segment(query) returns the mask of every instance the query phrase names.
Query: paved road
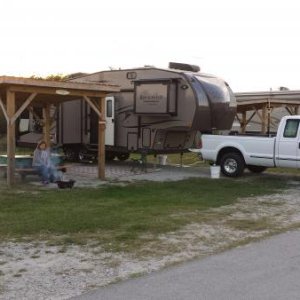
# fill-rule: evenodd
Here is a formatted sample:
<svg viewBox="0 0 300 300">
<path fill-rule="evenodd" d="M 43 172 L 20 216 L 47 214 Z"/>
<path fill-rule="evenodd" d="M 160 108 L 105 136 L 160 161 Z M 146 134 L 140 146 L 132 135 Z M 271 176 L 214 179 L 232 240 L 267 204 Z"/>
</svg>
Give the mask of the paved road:
<svg viewBox="0 0 300 300">
<path fill-rule="evenodd" d="M 191 262 L 142 277 L 106 287 L 76 298 L 82 300 L 100 299 L 105 300 L 151 300 L 155 299 L 166 300 L 186 299 L 190 300 L 197 299 L 268 299 L 300 299 L 300 231 L 294 231 L 259 242 L 204 259 Z"/>
</svg>

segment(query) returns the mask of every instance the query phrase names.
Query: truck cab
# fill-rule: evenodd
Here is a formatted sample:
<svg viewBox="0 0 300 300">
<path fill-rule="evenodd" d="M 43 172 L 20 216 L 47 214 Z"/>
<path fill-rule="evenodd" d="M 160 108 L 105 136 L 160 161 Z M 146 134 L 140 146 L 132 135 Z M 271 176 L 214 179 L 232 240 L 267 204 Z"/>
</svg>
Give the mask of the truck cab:
<svg viewBox="0 0 300 300">
<path fill-rule="evenodd" d="M 275 154 L 275 158 L 276 166 L 281 167 L 300 168 L 300 125 L 299 127 L 300 120 L 300 116 L 291 116 L 287 117 L 284 117 L 281 121 L 277 135 L 276 140 Z"/>
</svg>

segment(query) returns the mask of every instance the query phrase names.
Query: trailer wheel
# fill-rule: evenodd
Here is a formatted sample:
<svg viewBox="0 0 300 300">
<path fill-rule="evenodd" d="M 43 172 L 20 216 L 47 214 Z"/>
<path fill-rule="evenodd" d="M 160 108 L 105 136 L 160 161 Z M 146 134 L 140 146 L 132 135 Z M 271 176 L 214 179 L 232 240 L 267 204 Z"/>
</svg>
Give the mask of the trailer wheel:
<svg viewBox="0 0 300 300">
<path fill-rule="evenodd" d="M 123 161 L 127 160 L 129 158 L 130 154 L 128 153 L 121 153 L 117 154 L 117 156 L 118 160 Z"/>
<path fill-rule="evenodd" d="M 105 153 L 105 158 L 107 161 L 111 161 L 114 160 L 115 156 L 116 156 L 115 153 L 109 151 Z"/>
<path fill-rule="evenodd" d="M 250 171 L 254 173 L 261 173 L 263 172 L 268 168 L 263 166 L 247 165 L 247 167 L 249 170 Z"/>
<path fill-rule="evenodd" d="M 64 149 L 65 159 L 68 161 L 73 161 L 71 162 L 78 161 L 79 157 L 79 151 L 75 149 L 70 148 L 66 148 Z"/>
<path fill-rule="evenodd" d="M 86 157 L 87 151 L 83 149 L 79 151 L 78 156 L 78 161 L 80 162 L 84 162 L 86 161 Z"/>
<path fill-rule="evenodd" d="M 220 160 L 221 171 L 225 176 L 232 177 L 237 177 L 242 175 L 244 170 L 245 165 L 243 157 L 239 153 L 233 152 L 231 153 L 227 153 L 222 156 Z"/>
</svg>

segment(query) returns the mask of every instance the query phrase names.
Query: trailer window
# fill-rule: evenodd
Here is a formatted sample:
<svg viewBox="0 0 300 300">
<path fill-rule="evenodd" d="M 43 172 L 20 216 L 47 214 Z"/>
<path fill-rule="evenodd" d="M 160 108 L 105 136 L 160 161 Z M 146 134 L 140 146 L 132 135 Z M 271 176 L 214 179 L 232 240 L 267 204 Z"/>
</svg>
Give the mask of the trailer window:
<svg viewBox="0 0 300 300">
<path fill-rule="evenodd" d="M 283 136 L 286 138 L 293 138 L 297 137 L 297 135 L 299 124 L 299 120 L 291 119 L 289 120 L 287 120 L 286 125 L 285 127 Z"/>
<path fill-rule="evenodd" d="M 107 103 L 106 112 L 106 116 L 110 118 L 112 117 L 112 100 L 108 100 Z"/>
<path fill-rule="evenodd" d="M 19 132 L 22 133 L 27 132 L 29 131 L 30 121 L 29 119 L 20 119 L 19 124 Z"/>
</svg>

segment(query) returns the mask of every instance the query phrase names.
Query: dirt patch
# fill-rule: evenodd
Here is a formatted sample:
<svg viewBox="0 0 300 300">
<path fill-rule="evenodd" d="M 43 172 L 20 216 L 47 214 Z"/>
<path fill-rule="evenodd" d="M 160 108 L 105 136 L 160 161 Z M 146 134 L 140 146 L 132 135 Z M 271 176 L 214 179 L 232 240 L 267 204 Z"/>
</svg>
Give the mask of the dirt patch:
<svg viewBox="0 0 300 300">
<path fill-rule="evenodd" d="M 135 253 L 113 253 L 106 251 L 92 241 L 84 246 L 48 246 L 47 242 L 29 243 L 22 243 L 12 242 L 0 243 L 0 287 L 1 299 L 67 299 L 97 287 L 121 280 L 157 270 L 169 265 L 198 257 L 202 257 L 279 232 L 298 227 L 300 223 L 300 207 L 299 182 L 296 182 L 291 190 L 268 196 L 243 198 L 235 204 L 209 210 L 205 212 L 194 212 L 191 216 L 192 223 L 175 232 L 161 235 L 153 241 L 147 243 Z M 151 240 L 151 236 L 144 239 Z M 212 214 L 215 218 L 209 218 Z"/>
</svg>

